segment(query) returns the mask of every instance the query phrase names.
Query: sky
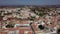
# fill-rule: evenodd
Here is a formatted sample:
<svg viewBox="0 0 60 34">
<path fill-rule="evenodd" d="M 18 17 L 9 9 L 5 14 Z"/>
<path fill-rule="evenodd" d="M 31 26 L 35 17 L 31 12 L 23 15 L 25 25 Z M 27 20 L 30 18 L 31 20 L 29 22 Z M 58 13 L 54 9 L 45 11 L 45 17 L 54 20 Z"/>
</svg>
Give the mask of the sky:
<svg viewBox="0 0 60 34">
<path fill-rule="evenodd" d="M 12 5 L 60 5 L 60 0 L 0 0 L 0 6 Z"/>
</svg>

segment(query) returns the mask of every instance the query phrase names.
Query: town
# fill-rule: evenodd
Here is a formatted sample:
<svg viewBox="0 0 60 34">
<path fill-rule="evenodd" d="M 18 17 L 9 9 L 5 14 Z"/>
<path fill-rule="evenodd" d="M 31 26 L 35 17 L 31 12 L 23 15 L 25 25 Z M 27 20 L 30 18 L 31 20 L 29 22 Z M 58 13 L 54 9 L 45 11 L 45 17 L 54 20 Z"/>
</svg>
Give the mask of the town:
<svg viewBox="0 0 60 34">
<path fill-rule="evenodd" d="M 29 6 L 25 6 L 23 7 L 16 7 L 10 8 L 12 7 L 6 7 L 0 8 L 0 33 L 3 34 L 59 34 L 60 32 L 60 8 L 56 8 L 44 7 L 35 7 Z"/>
</svg>

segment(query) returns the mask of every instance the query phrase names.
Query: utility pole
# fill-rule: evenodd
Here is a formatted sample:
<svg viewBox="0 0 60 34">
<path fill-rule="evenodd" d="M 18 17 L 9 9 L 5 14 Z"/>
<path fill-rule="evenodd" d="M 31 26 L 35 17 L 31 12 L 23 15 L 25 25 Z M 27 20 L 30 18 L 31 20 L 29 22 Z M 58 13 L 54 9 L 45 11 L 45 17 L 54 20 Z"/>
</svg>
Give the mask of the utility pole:
<svg viewBox="0 0 60 34">
<path fill-rule="evenodd" d="M 29 24 L 31 25 L 30 26 L 32 30 L 33 34 L 36 34 L 32 26 L 33 22 Z"/>
</svg>

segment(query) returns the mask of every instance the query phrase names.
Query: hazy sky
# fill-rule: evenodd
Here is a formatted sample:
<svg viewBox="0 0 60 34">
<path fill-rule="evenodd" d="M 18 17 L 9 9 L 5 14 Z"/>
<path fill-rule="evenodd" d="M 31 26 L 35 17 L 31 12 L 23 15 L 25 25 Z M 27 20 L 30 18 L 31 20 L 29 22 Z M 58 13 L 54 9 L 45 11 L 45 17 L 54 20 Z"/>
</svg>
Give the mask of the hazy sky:
<svg viewBox="0 0 60 34">
<path fill-rule="evenodd" d="M 60 0 L 0 0 L 0 6 L 9 5 L 60 5 Z"/>
</svg>

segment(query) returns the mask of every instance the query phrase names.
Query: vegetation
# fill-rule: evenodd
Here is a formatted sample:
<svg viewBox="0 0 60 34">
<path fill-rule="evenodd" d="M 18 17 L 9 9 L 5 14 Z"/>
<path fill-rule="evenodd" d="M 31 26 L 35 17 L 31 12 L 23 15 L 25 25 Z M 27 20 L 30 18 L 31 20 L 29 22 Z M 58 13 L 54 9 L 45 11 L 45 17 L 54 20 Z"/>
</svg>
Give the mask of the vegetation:
<svg viewBox="0 0 60 34">
<path fill-rule="evenodd" d="M 6 28 L 14 28 L 15 23 L 8 22 L 8 25 L 7 23 Z"/>
<path fill-rule="evenodd" d="M 35 14 L 40 16 L 41 17 L 47 14 L 49 13 L 47 12 L 54 11 L 50 8 L 41 8 L 39 9 L 34 9 L 33 11 Z M 55 10 L 55 9 L 54 8 L 54 10 Z"/>
</svg>

